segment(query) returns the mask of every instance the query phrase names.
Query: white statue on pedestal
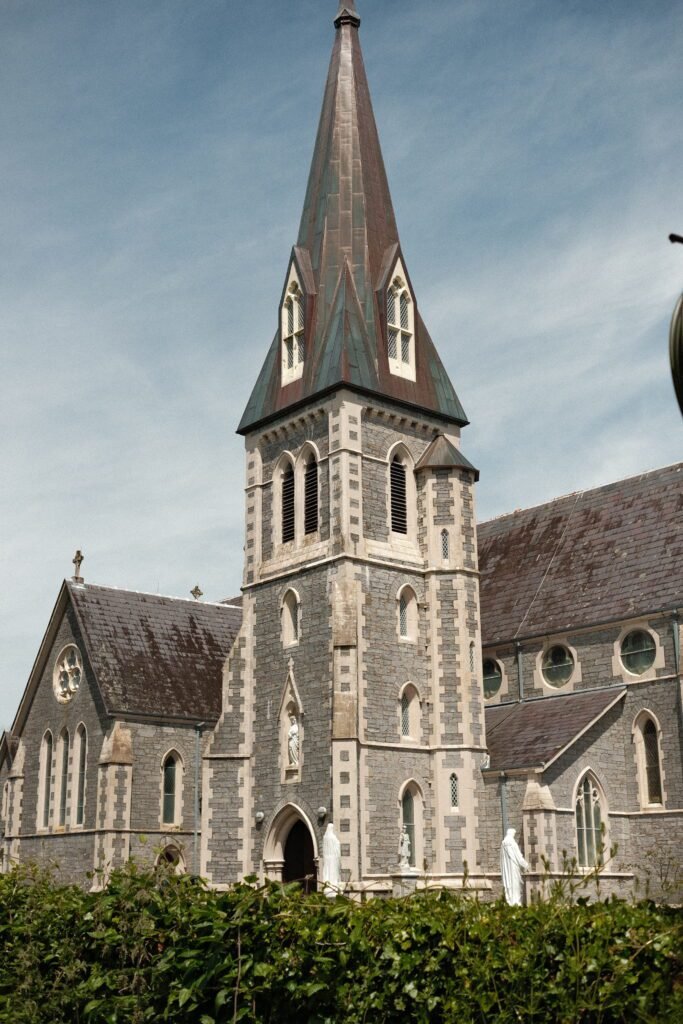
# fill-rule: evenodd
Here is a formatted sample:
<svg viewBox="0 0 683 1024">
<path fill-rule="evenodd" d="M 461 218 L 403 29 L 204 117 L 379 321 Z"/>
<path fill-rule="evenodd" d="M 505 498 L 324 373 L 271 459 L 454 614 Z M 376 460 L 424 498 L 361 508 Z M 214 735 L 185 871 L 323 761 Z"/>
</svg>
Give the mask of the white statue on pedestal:
<svg viewBox="0 0 683 1024">
<path fill-rule="evenodd" d="M 296 714 L 290 713 L 290 727 L 288 731 L 288 760 L 290 766 L 299 766 L 299 729 Z"/>
<path fill-rule="evenodd" d="M 402 869 L 406 869 L 410 868 L 411 848 L 411 843 L 409 834 L 405 825 L 403 825 L 399 841 L 399 865 Z"/>
<path fill-rule="evenodd" d="M 530 869 L 515 839 L 515 828 L 508 828 L 501 845 L 501 877 L 504 888 L 507 903 L 512 906 L 522 906 L 522 872 Z"/>
<path fill-rule="evenodd" d="M 334 896 L 341 888 L 341 844 L 335 832 L 333 823 L 329 823 L 324 836 L 322 850 L 323 855 L 322 874 L 323 892 L 330 897 Z"/>
</svg>

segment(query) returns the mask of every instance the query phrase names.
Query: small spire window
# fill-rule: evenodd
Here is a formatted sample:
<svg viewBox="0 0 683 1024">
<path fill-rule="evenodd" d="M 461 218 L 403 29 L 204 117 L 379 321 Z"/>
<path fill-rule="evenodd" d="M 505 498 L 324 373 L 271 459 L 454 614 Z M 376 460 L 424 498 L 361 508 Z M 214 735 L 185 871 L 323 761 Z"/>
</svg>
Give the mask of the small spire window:
<svg viewBox="0 0 683 1024">
<path fill-rule="evenodd" d="M 450 551 L 449 534 L 447 529 L 443 529 L 441 532 L 441 555 L 443 561 L 448 561 L 450 556 Z"/>
<path fill-rule="evenodd" d="M 450 776 L 450 790 L 451 808 L 457 808 L 459 804 L 458 781 L 457 773 L 452 773 Z"/>
<path fill-rule="evenodd" d="M 390 372 L 415 381 L 415 349 L 414 345 L 415 329 L 414 303 L 406 281 L 405 271 L 399 261 L 387 293 L 387 348 Z"/>
<path fill-rule="evenodd" d="M 292 266 L 281 313 L 282 365 L 282 384 L 285 385 L 299 378 L 302 374 L 305 355 L 305 322 L 304 297 L 296 273 L 294 266 Z"/>
</svg>

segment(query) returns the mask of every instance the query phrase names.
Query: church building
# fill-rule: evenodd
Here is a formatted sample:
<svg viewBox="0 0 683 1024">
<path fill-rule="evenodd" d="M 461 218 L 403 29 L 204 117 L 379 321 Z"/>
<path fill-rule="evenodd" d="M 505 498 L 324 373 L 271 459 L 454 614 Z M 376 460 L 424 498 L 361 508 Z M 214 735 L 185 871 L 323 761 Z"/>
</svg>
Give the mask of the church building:
<svg viewBox="0 0 683 1024">
<path fill-rule="evenodd" d="M 54 862 L 64 877 L 80 881 L 127 861 L 164 859 L 223 888 L 249 875 L 316 886 L 324 831 L 332 822 L 341 845 L 342 884 L 349 895 L 388 895 L 424 885 L 472 889 L 489 898 L 500 894 L 499 842 L 512 826 L 528 860 L 527 895 L 572 857 L 581 873 L 604 861 L 604 886 L 625 896 L 647 869 L 652 890 L 666 895 L 683 841 L 683 727 L 679 607 L 683 593 L 683 469 L 680 464 L 476 525 L 476 470 L 460 444 L 467 417 L 429 334 L 396 223 L 360 47 L 358 11 L 350 0 L 336 12 L 334 43 L 299 231 L 272 302 L 276 330 L 238 428 L 245 442 L 245 540 L 242 594 L 221 604 L 118 590 L 85 582 L 77 556 L 75 576 L 64 582 L 11 730 L 0 741 L 0 871 L 21 860 Z"/>
</svg>

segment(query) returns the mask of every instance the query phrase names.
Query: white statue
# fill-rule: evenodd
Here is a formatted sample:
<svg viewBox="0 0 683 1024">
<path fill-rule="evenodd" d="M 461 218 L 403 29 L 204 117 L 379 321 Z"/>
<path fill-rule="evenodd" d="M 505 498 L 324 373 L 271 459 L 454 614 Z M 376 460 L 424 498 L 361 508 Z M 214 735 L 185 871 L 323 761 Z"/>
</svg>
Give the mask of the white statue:
<svg viewBox="0 0 683 1024">
<path fill-rule="evenodd" d="M 501 877 L 504 888 L 506 901 L 510 905 L 519 907 L 522 903 L 522 872 L 530 869 L 515 839 L 515 828 L 508 828 L 501 845 Z"/>
<path fill-rule="evenodd" d="M 323 856 L 322 873 L 323 892 L 330 897 L 334 896 L 341 888 L 341 844 L 335 832 L 333 823 L 328 823 L 324 837 L 322 849 Z"/>
<path fill-rule="evenodd" d="M 290 727 L 288 731 L 288 760 L 290 766 L 299 766 L 299 729 L 296 714 L 290 713 Z"/>
<path fill-rule="evenodd" d="M 408 833 L 406 825 L 403 825 L 399 841 L 399 866 L 402 868 L 410 868 L 411 846 L 410 837 Z"/>
</svg>

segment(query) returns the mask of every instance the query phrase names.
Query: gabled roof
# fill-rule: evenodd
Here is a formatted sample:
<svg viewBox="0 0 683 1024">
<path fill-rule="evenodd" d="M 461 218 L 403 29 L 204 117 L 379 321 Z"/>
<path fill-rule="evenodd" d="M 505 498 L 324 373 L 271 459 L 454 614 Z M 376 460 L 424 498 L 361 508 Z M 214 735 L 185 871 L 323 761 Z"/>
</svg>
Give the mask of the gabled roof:
<svg viewBox="0 0 683 1024">
<path fill-rule="evenodd" d="M 241 623 L 241 608 L 96 586 L 67 583 L 68 588 L 79 622 L 91 664 L 107 710 L 112 715 L 160 715 L 164 717 L 197 720 L 214 720 L 220 715 L 223 666 Z"/>
<path fill-rule="evenodd" d="M 677 607 L 683 604 L 683 464 L 677 464 L 595 489 L 568 495 L 543 505 L 519 511 L 478 525 L 482 640 L 484 644 L 502 643 L 513 639 L 548 634 Z"/>
<path fill-rule="evenodd" d="M 65 581 L 60 591 L 12 728 L 13 736 L 20 736 L 58 630 L 71 602 L 90 664 L 107 713 L 113 716 L 159 716 L 170 720 L 213 721 L 220 715 L 223 666 L 241 624 L 242 611 L 240 606 L 201 602 Z"/>
<path fill-rule="evenodd" d="M 495 771 L 540 768 L 546 768 L 562 753 L 575 742 L 611 708 L 625 696 L 626 687 L 549 697 L 511 705 L 488 706 L 485 710 L 486 738 L 490 761 L 488 770 Z"/>
<path fill-rule="evenodd" d="M 353 2 L 342 2 L 335 21 L 336 37 L 332 54 L 297 243 L 291 255 L 299 270 L 306 301 L 305 361 L 302 377 L 281 388 L 278 329 L 237 431 L 242 433 L 290 408 L 298 407 L 341 386 L 388 398 L 462 425 L 468 420 L 416 307 L 416 381 L 390 374 L 384 329 L 386 287 L 399 257 L 405 267 L 357 33 L 360 22 Z"/>
</svg>

